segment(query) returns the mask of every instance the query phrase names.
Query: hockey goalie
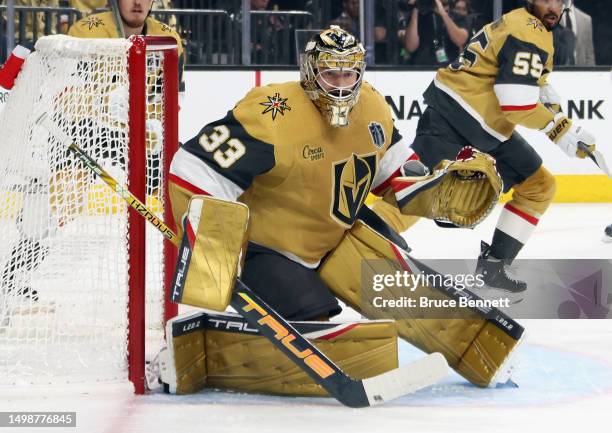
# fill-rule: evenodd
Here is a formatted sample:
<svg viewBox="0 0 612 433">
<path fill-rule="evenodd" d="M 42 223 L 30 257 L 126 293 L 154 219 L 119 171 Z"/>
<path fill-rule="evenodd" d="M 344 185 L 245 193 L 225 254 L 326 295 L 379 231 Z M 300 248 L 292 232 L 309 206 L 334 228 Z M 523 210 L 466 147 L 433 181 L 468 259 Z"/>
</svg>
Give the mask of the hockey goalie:
<svg viewBox="0 0 612 433">
<path fill-rule="evenodd" d="M 185 242 L 192 244 L 192 267 L 199 272 L 183 274 L 186 264 L 178 260 L 173 297 L 176 301 L 221 312 L 182 315 L 168 322 L 167 343 L 155 364 L 168 391 L 181 394 L 194 392 L 207 387 L 289 395 L 323 395 L 325 391 L 278 353 L 275 348 L 237 316 L 225 313 L 236 277 L 322 349 L 350 376 L 365 378 L 397 367 L 397 336 L 429 353 L 440 352 L 458 373 L 480 387 L 506 380 L 510 356 L 522 338 L 523 328 L 510 319 L 501 322 L 488 312 L 464 308 L 452 319 L 424 319 L 417 310 L 399 309 L 384 311 L 365 308 L 371 301 L 360 280 L 363 274 L 384 274 L 407 269 L 417 273 L 405 242 L 397 233 L 409 227 L 417 217 L 428 217 L 446 225 L 471 228 L 487 216 L 498 199 L 502 186 L 493 158 L 468 147 L 462 150 L 455 160 L 444 160 L 429 174 L 395 127 L 385 99 L 364 79 L 365 50 L 352 34 L 334 26 L 312 37 L 300 59 L 300 80 L 254 88 L 222 119 L 207 124 L 197 136 L 182 145 L 171 164 L 170 189 L 173 213 Z M 387 319 L 342 324 L 327 321 L 341 312 L 340 300 L 370 319 Z M 454 295 L 437 287 L 418 286 L 416 292 L 433 298 L 446 299 Z M 363 204 L 369 193 L 385 198 L 370 208 Z M 222 200 L 205 201 L 203 195 Z"/>
</svg>

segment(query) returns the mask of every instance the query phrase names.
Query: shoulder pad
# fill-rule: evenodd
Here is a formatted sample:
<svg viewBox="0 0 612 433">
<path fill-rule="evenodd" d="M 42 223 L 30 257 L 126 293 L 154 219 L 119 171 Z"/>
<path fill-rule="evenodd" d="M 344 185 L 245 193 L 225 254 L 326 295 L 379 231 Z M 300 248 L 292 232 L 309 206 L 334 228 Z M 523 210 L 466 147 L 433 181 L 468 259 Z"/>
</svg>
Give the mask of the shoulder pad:
<svg viewBox="0 0 612 433">
<path fill-rule="evenodd" d="M 146 21 L 147 27 L 147 36 L 168 36 L 172 37 L 176 40 L 178 48 L 178 54 L 181 58 L 183 54 L 183 46 L 181 38 L 177 32 L 171 27 L 166 24 L 159 21 L 153 18 L 148 17 Z"/>
<path fill-rule="evenodd" d="M 302 129 L 308 122 L 307 118 L 313 111 L 314 106 L 306 95 L 299 82 L 293 81 L 288 83 L 272 84 L 251 89 L 243 99 L 238 102 L 232 111 L 238 121 L 250 135 L 259 140 L 276 145 L 281 145 L 289 142 L 296 137 L 291 136 Z"/>
<path fill-rule="evenodd" d="M 237 103 L 233 110 L 235 116 L 250 134 L 263 141 L 274 142 L 273 138 L 281 127 L 286 126 L 288 122 L 296 120 L 297 112 L 302 111 L 298 108 L 306 101 L 310 103 L 298 81 L 278 84 L 272 84 L 251 89 L 243 99 Z"/>
<path fill-rule="evenodd" d="M 150 36 L 171 36 L 178 40 L 180 40 L 178 33 L 171 27 L 166 24 L 155 19 L 150 17 L 148 17 L 146 21 L 147 25 L 147 34 Z"/>
<path fill-rule="evenodd" d="M 379 104 L 386 104 L 385 100 L 383 95 L 368 82 L 364 81 L 361 88 L 360 93 L 360 98 L 364 98 L 366 100 L 370 103 Z"/>
<path fill-rule="evenodd" d="M 507 13 L 504 17 L 505 24 L 508 29 L 508 33 L 520 40 L 534 44 L 539 48 L 549 53 L 552 52 L 553 47 L 552 36 L 552 32 L 548 31 L 539 19 L 530 14 L 523 8 Z"/>
</svg>

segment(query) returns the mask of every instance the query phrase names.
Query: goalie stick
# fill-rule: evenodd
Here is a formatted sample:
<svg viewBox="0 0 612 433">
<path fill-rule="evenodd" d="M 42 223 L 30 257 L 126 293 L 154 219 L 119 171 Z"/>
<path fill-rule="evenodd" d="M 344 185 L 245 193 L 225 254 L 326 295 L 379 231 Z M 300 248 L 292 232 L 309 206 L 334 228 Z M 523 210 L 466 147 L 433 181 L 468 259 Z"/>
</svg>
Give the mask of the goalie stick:
<svg viewBox="0 0 612 433">
<path fill-rule="evenodd" d="M 439 353 L 433 353 L 409 364 L 374 377 L 358 380 L 347 375 L 274 310 L 266 304 L 238 278 L 229 304 L 277 348 L 321 386 L 333 397 L 346 406 L 357 408 L 378 405 L 436 383 L 447 375 L 449 369 L 446 359 Z M 53 136 L 67 147 L 85 166 L 99 177 L 125 200 L 129 206 L 157 228 L 169 240 L 180 249 L 180 242 L 174 232 L 125 187 L 120 184 L 94 160 L 85 153 L 56 125 L 44 113 L 35 121 L 46 127 Z"/>
</svg>

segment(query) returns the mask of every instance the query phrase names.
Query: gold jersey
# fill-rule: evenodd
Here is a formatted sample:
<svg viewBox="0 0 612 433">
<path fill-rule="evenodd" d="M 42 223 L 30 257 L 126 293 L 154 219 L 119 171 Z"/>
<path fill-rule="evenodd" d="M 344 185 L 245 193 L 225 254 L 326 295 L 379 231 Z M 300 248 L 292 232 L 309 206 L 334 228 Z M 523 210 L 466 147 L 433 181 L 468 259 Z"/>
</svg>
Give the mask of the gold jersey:
<svg viewBox="0 0 612 433">
<path fill-rule="evenodd" d="M 70 27 L 68 34 L 70 36 L 81 38 L 119 38 L 120 36 L 114 21 L 113 13 L 109 11 L 101 13 L 90 15 L 80 20 Z M 174 38 L 177 43 L 179 62 L 179 79 L 180 87 L 184 89 L 183 80 L 184 62 L 185 64 L 183 44 L 180 37 L 177 32 L 167 25 L 150 17 L 145 19 L 145 24 L 142 35 L 147 36 L 169 36 Z"/>
<path fill-rule="evenodd" d="M 250 207 L 250 241 L 278 252 L 306 266 L 315 267 L 324 255 L 337 245 L 345 232 L 355 222 L 357 214 L 369 192 L 383 193 L 392 177 L 411 152 L 394 127 L 389 107 L 382 96 L 367 83 L 363 84 L 358 102 L 350 114 L 350 124 L 345 127 L 331 127 L 302 89 L 298 81 L 253 88 L 223 119 L 208 124 L 196 137 L 184 144 L 174 157 L 171 166 L 171 192 L 205 193 L 224 199 L 241 201 Z M 173 208 L 178 221 L 185 209 L 175 209 L 179 194 L 172 194 Z"/>
<path fill-rule="evenodd" d="M 460 125 L 461 132 L 473 145 L 486 151 L 497 146 L 511 136 L 517 124 L 533 129 L 541 129 L 553 119 L 553 115 L 539 100 L 540 86 L 545 84 L 547 74 L 552 71 L 554 50 L 552 32 L 548 31 L 539 19 L 529 13 L 524 7 L 503 15 L 499 20 L 487 25 L 472 38 L 458 60 L 447 67 L 438 71 L 433 83 L 425 93 L 425 101 L 454 125 Z"/>
</svg>

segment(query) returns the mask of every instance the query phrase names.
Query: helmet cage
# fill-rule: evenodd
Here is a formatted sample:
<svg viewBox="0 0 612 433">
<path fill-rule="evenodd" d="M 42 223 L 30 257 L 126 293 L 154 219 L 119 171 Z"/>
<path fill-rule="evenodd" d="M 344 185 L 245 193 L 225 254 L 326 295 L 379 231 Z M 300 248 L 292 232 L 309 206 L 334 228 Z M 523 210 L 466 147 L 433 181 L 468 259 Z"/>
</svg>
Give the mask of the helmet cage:
<svg viewBox="0 0 612 433">
<path fill-rule="evenodd" d="M 352 38 L 354 42 L 349 48 L 329 46 L 324 37 L 312 40 L 308 43 L 300 63 L 302 87 L 318 109 L 328 120 L 331 126 L 348 126 L 348 116 L 353 106 L 357 103 L 365 69 L 365 51 L 362 45 L 354 41 L 354 37 L 347 32 L 333 26 L 332 31 L 338 32 L 346 38 Z M 332 78 L 334 74 L 354 74 L 354 80 L 351 80 L 350 85 L 338 86 Z"/>
</svg>

